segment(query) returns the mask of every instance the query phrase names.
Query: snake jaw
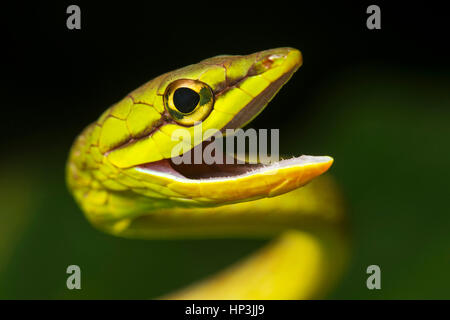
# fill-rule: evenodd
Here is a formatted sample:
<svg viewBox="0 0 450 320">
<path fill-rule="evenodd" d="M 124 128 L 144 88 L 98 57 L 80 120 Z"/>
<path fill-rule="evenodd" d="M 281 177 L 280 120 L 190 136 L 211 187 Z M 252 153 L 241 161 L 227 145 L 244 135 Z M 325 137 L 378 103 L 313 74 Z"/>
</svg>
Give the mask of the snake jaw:
<svg viewBox="0 0 450 320">
<path fill-rule="evenodd" d="M 231 165 L 227 171 L 216 171 L 211 174 L 211 168 L 207 165 L 196 165 L 174 166 L 167 160 L 160 161 L 136 168 L 137 172 L 144 176 L 150 177 L 155 182 L 166 185 L 173 191 L 179 194 L 181 198 L 216 203 L 231 203 L 279 195 L 293 190 L 306 184 L 316 177 L 327 171 L 333 162 L 333 158 L 326 156 L 302 156 L 284 160 L 267 165 L 256 164 L 252 165 Z M 218 167 L 213 165 L 212 169 Z M 238 171 L 233 172 L 231 168 Z M 191 170 L 196 167 L 196 171 Z"/>
<path fill-rule="evenodd" d="M 279 170 L 298 168 L 314 167 L 319 174 L 325 172 L 332 164 L 333 158 L 326 156 L 318 156 L 302 155 L 302 156 L 285 159 L 267 164 L 258 163 L 254 164 L 214 164 L 210 165 L 202 164 L 174 164 L 173 161 L 167 159 L 139 166 L 135 169 L 141 172 L 155 176 L 167 177 L 167 178 L 182 182 L 191 183 L 197 182 L 199 183 L 225 181 L 243 179 L 252 176 L 258 176 L 277 175 Z"/>
<path fill-rule="evenodd" d="M 196 164 L 192 161 L 188 164 L 184 163 L 176 165 L 171 157 L 138 165 L 133 168 L 143 179 L 149 179 L 168 186 L 183 198 L 213 201 L 217 203 L 243 201 L 255 198 L 269 197 L 293 190 L 309 182 L 314 178 L 328 170 L 334 160 L 330 157 L 301 156 L 266 164 L 260 163 L 248 164 L 224 164 Z M 240 89 L 244 92 L 252 88 L 251 81 L 269 81 L 269 84 L 234 114 L 230 121 L 218 129 L 225 133 L 225 129 L 237 129 L 243 127 L 258 115 L 300 66 L 303 58 L 298 50 L 290 48 L 281 48 L 261 52 L 257 54 L 246 76 L 235 83 L 225 87 L 217 94 L 215 109 L 220 112 L 225 112 L 230 110 L 223 110 L 224 106 L 231 110 L 236 107 L 230 102 L 225 103 L 228 94 L 235 90 Z M 189 152 L 203 145 L 201 144 L 192 148 Z"/>
<path fill-rule="evenodd" d="M 178 155 L 195 148 L 212 136 L 211 129 L 227 134 L 226 129 L 239 129 L 256 117 L 302 64 L 301 52 L 292 48 L 278 48 L 243 56 L 218 56 L 157 77 L 134 91 L 121 101 L 106 111 L 92 126 L 88 127 L 76 142 L 71 155 L 69 170 L 69 185 L 83 191 L 85 170 L 93 165 L 89 159 L 99 163 L 94 176 L 102 186 L 126 198 L 130 195 L 129 185 L 153 200 L 161 193 L 179 201 L 191 200 L 218 203 L 242 201 L 275 195 L 298 188 L 324 172 L 331 166 L 333 160 L 328 157 L 314 157 L 306 156 L 280 161 L 267 166 L 263 163 L 223 165 L 174 165 L 173 150 L 181 141 L 173 138 L 177 129 L 187 130 L 190 137 L 195 137 L 199 124 L 187 127 L 168 121 L 163 102 L 163 95 L 170 84 L 181 79 L 189 79 L 206 83 L 215 94 L 213 109 L 201 123 L 201 138 L 196 142 L 188 141 Z M 84 201 L 85 194 L 80 191 L 79 198 Z M 108 174 L 116 174 L 114 178 L 106 179 Z"/>
<path fill-rule="evenodd" d="M 250 122 L 260 114 L 271 100 L 278 92 L 281 88 L 292 76 L 302 64 L 302 56 L 299 50 L 289 48 L 281 48 L 262 56 L 255 64 L 253 68 L 259 71 L 254 71 L 250 70 L 248 73 L 257 72 L 257 75 L 263 79 L 268 79 L 272 82 L 264 90 L 260 92 L 226 124 L 222 130 L 242 128 Z M 246 84 L 245 80 L 241 80 L 240 88 L 242 89 Z M 282 49 L 284 51 L 277 52 Z"/>
<path fill-rule="evenodd" d="M 301 52 L 292 48 L 279 48 L 259 52 L 245 56 L 219 56 L 173 71 L 154 79 L 134 91 L 103 114 L 96 123 L 99 139 L 93 143 L 98 144 L 99 150 L 111 164 L 120 169 L 128 168 L 173 157 L 172 152 L 179 142 L 174 136 L 179 129 L 186 131 L 192 138 L 200 129 L 204 140 L 210 137 L 213 130 L 237 129 L 243 127 L 258 115 L 283 85 L 302 64 Z M 200 82 L 210 87 L 214 95 L 212 110 L 204 114 L 206 118 L 197 121 L 192 125 L 182 125 L 174 120 L 168 111 L 163 98 L 168 87 L 180 81 Z M 201 140 L 188 142 L 190 148 L 194 148 Z"/>
</svg>

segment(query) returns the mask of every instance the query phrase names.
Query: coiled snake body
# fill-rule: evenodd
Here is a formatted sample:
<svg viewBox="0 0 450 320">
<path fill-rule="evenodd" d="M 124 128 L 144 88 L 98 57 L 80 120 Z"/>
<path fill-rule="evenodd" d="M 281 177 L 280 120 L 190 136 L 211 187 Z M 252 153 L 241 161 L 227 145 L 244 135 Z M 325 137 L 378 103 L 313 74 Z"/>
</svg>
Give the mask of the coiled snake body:
<svg viewBox="0 0 450 320">
<path fill-rule="evenodd" d="M 70 190 L 90 222 L 99 229 L 117 236 L 149 238 L 218 237 L 276 237 L 269 245 L 218 274 L 165 297 L 172 299 L 300 299 L 321 297 L 338 277 L 345 263 L 346 251 L 345 223 L 339 196 L 332 180 L 323 177 L 305 185 L 328 169 L 334 161 L 329 157 L 303 156 L 280 161 L 267 165 L 256 163 L 216 165 L 194 164 L 175 165 L 172 151 L 179 142 L 172 138 L 175 130 L 182 128 L 193 134 L 195 129 L 201 128 L 203 136 L 199 139 L 192 139 L 179 154 L 200 145 L 208 139 L 208 129 L 224 130 L 241 128 L 255 118 L 302 63 L 301 52 L 292 48 L 278 48 L 243 56 L 217 56 L 157 77 L 134 91 L 108 109 L 79 135 L 71 150 L 67 165 L 67 182 Z"/>
</svg>

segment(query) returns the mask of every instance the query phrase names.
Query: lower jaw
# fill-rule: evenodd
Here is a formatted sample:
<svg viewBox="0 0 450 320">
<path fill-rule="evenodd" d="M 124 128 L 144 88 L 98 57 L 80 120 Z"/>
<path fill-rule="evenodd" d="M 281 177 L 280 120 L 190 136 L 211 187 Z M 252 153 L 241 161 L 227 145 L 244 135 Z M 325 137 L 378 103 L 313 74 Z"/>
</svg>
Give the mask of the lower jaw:
<svg viewBox="0 0 450 320">
<path fill-rule="evenodd" d="M 233 178 L 237 179 L 250 174 L 265 173 L 263 171 L 280 168 L 287 168 L 291 166 L 325 163 L 332 161 L 332 158 L 325 156 L 315 156 L 301 155 L 303 156 L 277 161 L 270 164 L 256 163 L 255 164 L 247 163 L 242 164 L 238 163 L 229 164 L 225 163 L 221 164 L 191 164 L 180 163 L 176 165 L 172 159 L 166 159 L 138 166 L 139 169 L 154 171 L 185 179 L 196 180 L 220 178 Z"/>
</svg>

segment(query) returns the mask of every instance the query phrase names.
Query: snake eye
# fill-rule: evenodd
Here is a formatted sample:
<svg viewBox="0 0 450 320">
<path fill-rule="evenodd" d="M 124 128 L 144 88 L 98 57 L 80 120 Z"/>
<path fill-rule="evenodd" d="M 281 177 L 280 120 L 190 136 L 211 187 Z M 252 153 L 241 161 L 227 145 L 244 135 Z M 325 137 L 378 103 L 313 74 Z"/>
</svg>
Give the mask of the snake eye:
<svg viewBox="0 0 450 320">
<path fill-rule="evenodd" d="M 174 121 L 183 125 L 192 125 L 205 119 L 211 111 L 214 104 L 214 96 L 211 88 L 206 84 L 200 81 L 187 79 L 180 79 L 169 84 L 163 96 L 164 104 L 167 111 Z"/>
</svg>

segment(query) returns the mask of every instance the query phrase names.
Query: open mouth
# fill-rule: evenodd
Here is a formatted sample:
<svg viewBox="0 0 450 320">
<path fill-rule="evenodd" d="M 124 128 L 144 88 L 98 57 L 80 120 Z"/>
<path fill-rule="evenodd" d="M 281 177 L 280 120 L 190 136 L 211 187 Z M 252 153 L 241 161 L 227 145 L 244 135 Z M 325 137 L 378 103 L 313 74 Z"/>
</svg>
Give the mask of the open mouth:
<svg viewBox="0 0 450 320">
<path fill-rule="evenodd" d="M 308 165 L 331 165 L 333 158 L 326 156 L 316 156 L 302 155 L 302 156 L 285 159 L 268 164 L 259 163 L 231 164 L 224 163 L 204 164 L 175 164 L 173 159 L 166 159 L 138 166 L 139 171 L 154 174 L 159 174 L 185 180 L 229 180 L 242 178 L 254 175 L 255 176 L 259 175 L 275 174 L 278 170 L 286 168 L 307 166 Z"/>
<path fill-rule="evenodd" d="M 211 181 L 218 180 L 224 181 L 233 179 L 237 180 L 241 178 L 252 176 L 263 175 L 272 172 L 271 174 L 276 174 L 279 169 L 312 165 L 331 164 L 333 158 L 326 156 L 316 156 L 304 155 L 287 159 L 278 159 L 270 161 L 263 161 L 256 156 L 251 161 L 249 156 L 242 155 L 235 151 L 231 153 L 221 152 L 220 157 L 215 157 L 215 152 L 213 153 L 214 159 L 220 161 L 205 163 L 203 157 L 203 152 L 208 145 L 213 145 L 215 141 L 206 141 L 196 146 L 187 152 L 175 158 L 164 159 L 157 161 L 140 165 L 137 167 L 139 171 L 183 180 L 198 181 L 203 181 L 207 180 Z M 225 139 L 231 138 L 227 136 Z"/>
<path fill-rule="evenodd" d="M 166 158 L 161 160 L 140 164 L 134 168 L 141 179 L 147 179 L 153 184 L 165 185 L 174 193 L 174 199 L 192 200 L 211 203 L 229 203 L 274 196 L 291 191 L 306 184 L 316 177 L 327 171 L 333 162 L 333 158 L 326 156 L 302 156 L 279 160 L 277 157 L 255 161 L 235 161 L 229 162 L 224 159 L 218 162 L 203 161 L 203 153 L 200 153 L 201 162 L 194 161 L 196 148 L 203 148 L 209 141 L 205 141 L 189 149 L 190 156 L 185 153 L 176 158 Z M 298 68 L 301 64 L 301 56 L 299 50 L 289 49 L 277 50 L 276 55 L 262 57 L 260 61 L 275 59 L 274 68 L 267 66 L 267 73 L 263 72 L 257 75 L 270 77 L 270 84 L 243 107 L 226 123 L 219 129 L 226 139 L 228 138 L 226 129 L 236 129 L 244 127 L 259 114 Z M 226 150 L 227 157 L 237 158 L 233 151 Z M 233 90 L 233 86 L 241 88 L 242 83 L 235 83 L 227 90 Z M 180 156 L 191 161 L 177 161 Z M 226 94 L 225 90 L 217 95 Z M 233 109 L 232 104 L 229 109 Z"/>
</svg>

